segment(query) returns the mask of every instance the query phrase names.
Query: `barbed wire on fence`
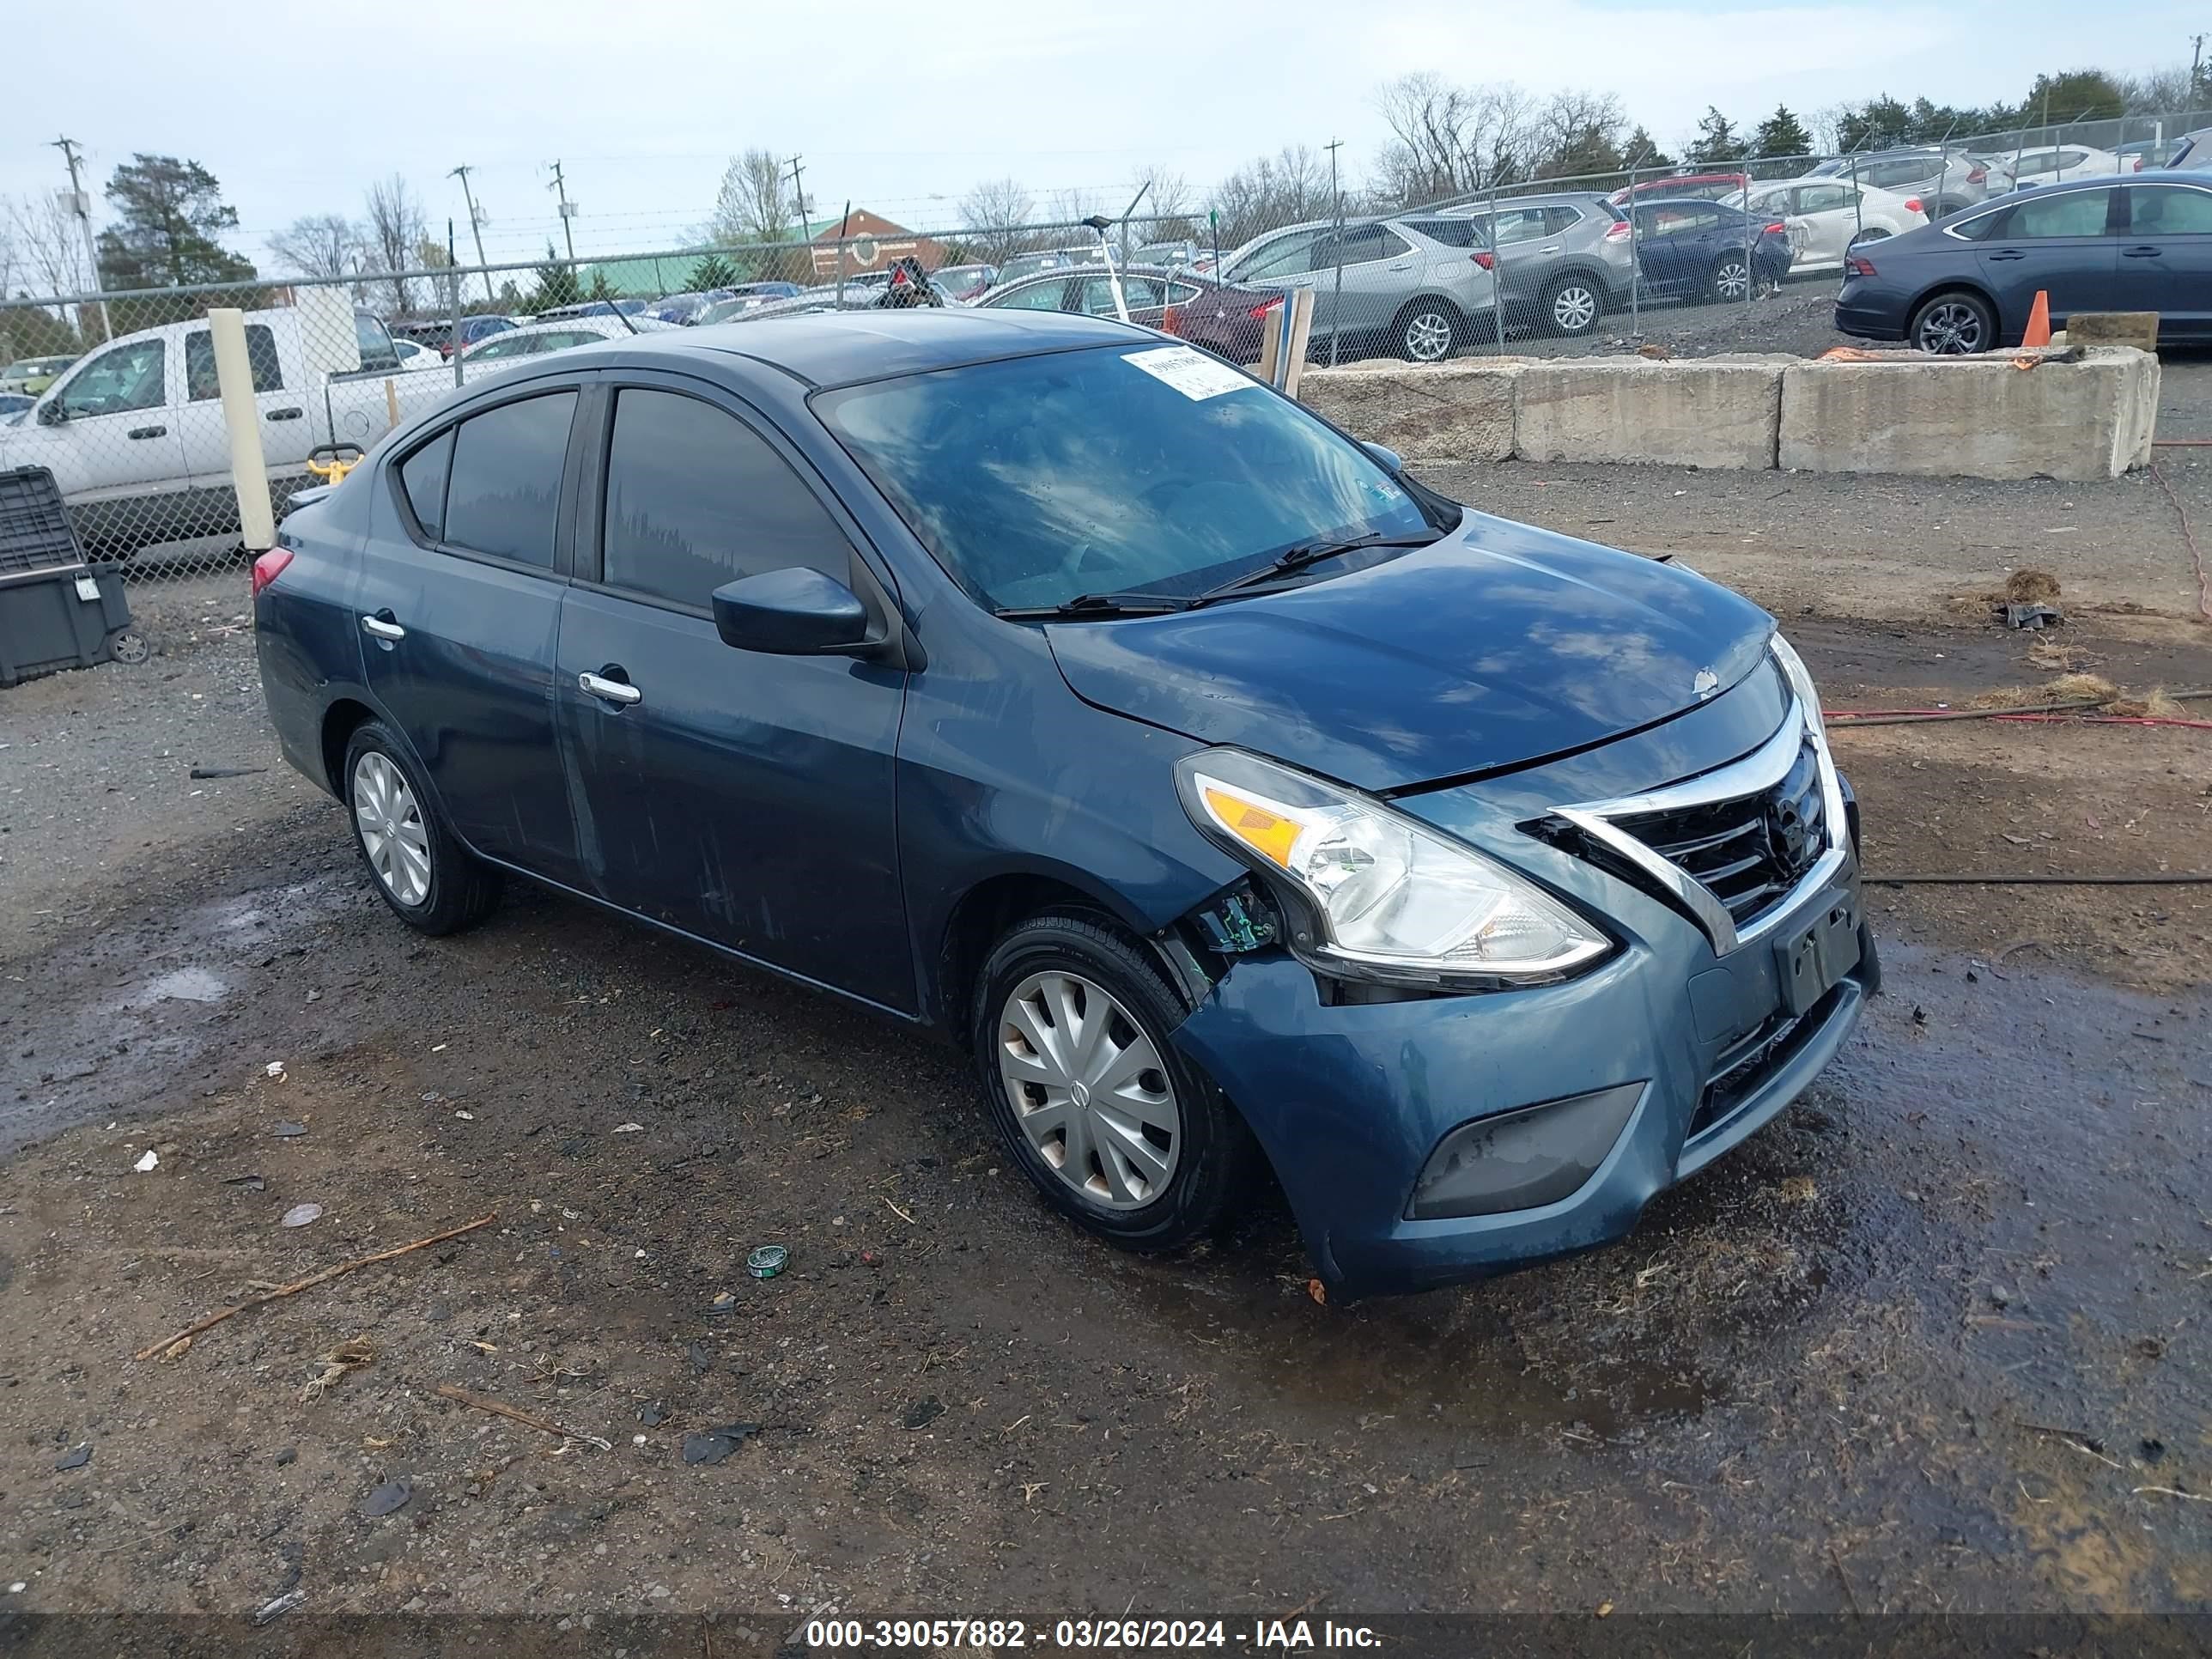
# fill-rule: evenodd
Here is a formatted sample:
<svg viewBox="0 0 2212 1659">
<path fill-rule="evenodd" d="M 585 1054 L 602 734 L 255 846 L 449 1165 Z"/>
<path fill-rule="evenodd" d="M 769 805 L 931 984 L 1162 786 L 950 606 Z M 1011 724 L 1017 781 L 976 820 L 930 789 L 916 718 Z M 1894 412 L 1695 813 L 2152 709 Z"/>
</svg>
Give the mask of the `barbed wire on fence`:
<svg viewBox="0 0 2212 1659">
<path fill-rule="evenodd" d="M 134 582 L 235 569 L 238 516 L 206 313 L 220 306 L 243 310 L 271 494 L 279 505 L 313 478 L 308 464 L 337 445 L 368 448 L 392 427 L 463 387 L 550 351 L 633 332 L 877 301 L 898 261 L 917 261 L 941 301 L 1124 314 L 1247 366 L 1259 360 L 1269 313 L 1301 287 L 1314 295 L 1307 362 L 1325 367 L 1378 356 L 1426 362 L 1461 355 L 1635 347 L 1662 315 L 1674 328 L 1690 318 L 1720 347 L 1754 338 L 1761 301 L 1787 279 L 1838 279 L 1850 247 L 2014 188 L 2032 160 L 2124 173 L 2156 162 L 2181 132 L 2212 125 L 2212 111 L 2072 122 L 1902 146 L 1869 138 L 1845 155 L 1805 154 L 1659 167 L 1643 155 L 1603 172 L 1505 180 L 1407 203 L 1289 177 L 1190 210 L 1036 219 L 1018 191 L 995 222 L 913 230 L 851 204 L 810 240 L 732 240 L 463 264 L 428 258 L 404 269 L 0 299 L 0 393 L 33 400 L 16 413 L 0 404 L 0 470 L 40 465 L 53 471 L 88 551 L 127 562 Z"/>
</svg>

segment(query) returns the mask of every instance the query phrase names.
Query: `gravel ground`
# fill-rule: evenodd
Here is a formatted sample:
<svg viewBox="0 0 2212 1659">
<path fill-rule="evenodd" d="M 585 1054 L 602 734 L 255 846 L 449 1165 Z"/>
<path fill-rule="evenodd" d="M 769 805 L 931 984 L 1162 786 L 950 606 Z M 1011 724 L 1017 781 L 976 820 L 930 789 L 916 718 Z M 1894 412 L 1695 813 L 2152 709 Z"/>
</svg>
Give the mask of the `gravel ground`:
<svg viewBox="0 0 2212 1659">
<path fill-rule="evenodd" d="M 1302 1615 L 1612 1610 L 1617 1632 L 1657 1611 L 1876 1614 L 2201 1610 L 2212 1590 L 2212 1401 L 2200 1334 L 2212 1168 L 2197 1121 L 2212 1063 L 2212 908 L 2199 889 L 1870 889 L 1892 991 L 1807 1102 L 1654 1208 L 1625 1244 L 1464 1291 L 1342 1308 L 1316 1305 L 1287 1220 L 1266 1205 L 1224 1246 L 1168 1262 L 1123 1258 L 1055 1222 L 1000 1158 L 952 1054 L 557 896 L 519 890 L 481 932 L 438 943 L 404 933 L 366 890 L 338 809 L 275 763 L 234 597 L 221 581 L 168 591 L 152 662 L 57 677 L 0 695 L 0 1613 L 238 1613 L 299 1590 L 295 1641 L 332 1613 L 538 1613 L 486 1637 L 524 1652 L 556 1621 L 719 1611 L 708 1650 L 764 1653 L 810 1612 Z M 1784 614 L 1837 708 L 1929 707 L 2089 666 L 2130 686 L 2212 684 L 2209 631 L 2185 620 L 2184 556 L 2152 486 L 1972 486 L 1507 466 L 1437 479 L 1483 506 L 1653 550 L 1682 550 Z M 2212 869 L 2201 732 L 1965 724 L 1838 733 L 1877 871 Z M 281 1283 L 492 1213 L 489 1226 L 229 1321 L 164 1364 L 130 1357 L 260 1283 Z M 2048 641 L 1995 629 L 1980 594 L 2029 557 L 2060 574 L 2074 621 Z M 443 1385 L 608 1442 L 564 1441 L 440 1395 Z M 757 1424 L 719 1463 L 686 1464 L 686 1435 Z M 762 1284 L 738 1263 L 763 1241 L 791 1247 L 793 1271 Z M 296 1231 L 276 1221 L 302 1201 L 325 1214 Z M 273 769 L 196 781 L 192 764 Z"/>
</svg>

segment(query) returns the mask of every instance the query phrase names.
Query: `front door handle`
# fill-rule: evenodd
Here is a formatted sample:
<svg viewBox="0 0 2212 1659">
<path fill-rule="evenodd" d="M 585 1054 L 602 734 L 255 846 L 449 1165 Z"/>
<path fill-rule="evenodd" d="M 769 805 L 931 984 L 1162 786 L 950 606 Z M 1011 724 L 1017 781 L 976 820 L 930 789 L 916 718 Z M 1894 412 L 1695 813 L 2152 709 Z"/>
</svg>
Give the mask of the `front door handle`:
<svg viewBox="0 0 2212 1659">
<path fill-rule="evenodd" d="M 405 629 L 386 613 L 363 615 L 360 619 L 361 627 L 365 633 L 379 640 L 386 641 L 397 641 L 405 637 Z"/>
<path fill-rule="evenodd" d="M 269 412 L 267 419 L 272 422 L 297 420 L 302 418 L 303 412 L 300 408 L 294 407 L 274 410 Z"/>
<path fill-rule="evenodd" d="M 1992 261 L 2015 261 L 2026 258 L 2024 252 L 2015 250 L 2004 250 L 1992 252 L 1987 257 Z"/>
<path fill-rule="evenodd" d="M 623 679 L 609 678 L 589 672 L 582 672 L 578 674 L 578 687 L 586 693 L 618 708 L 633 706 L 642 701 L 642 690 Z"/>
<path fill-rule="evenodd" d="M 1386 269 L 1392 272 L 1401 272 L 1408 270 L 1413 268 L 1410 262 L 1398 262 L 1389 264 Z"/>
<path fill-rule="evenodd" d="M 2144 246 L 2128 248 L 2123 251 L 2124 257 L 2134 258 L 2156 258 L 2161 256 L 2162 249 L 2157 246 Z"/>
<path fill-rule="evenodd" d="M 155 425 L 130 429 L 125 435 L 130 441 L 143 441 L 160 438 L 167 435 L 167 429 L 166 425 Z"/>
</svg>

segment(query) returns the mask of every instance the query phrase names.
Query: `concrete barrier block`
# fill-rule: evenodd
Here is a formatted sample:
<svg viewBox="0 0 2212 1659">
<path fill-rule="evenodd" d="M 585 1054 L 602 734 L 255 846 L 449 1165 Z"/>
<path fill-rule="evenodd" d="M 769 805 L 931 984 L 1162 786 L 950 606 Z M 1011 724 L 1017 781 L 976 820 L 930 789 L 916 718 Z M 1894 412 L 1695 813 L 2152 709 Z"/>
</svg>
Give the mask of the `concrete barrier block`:
<svg viewBox="0 0 2212 1659">
<path fill-rule="evenodd" d="M 1523 365 L 1492 360 L 1427 365 L 1376 362 L 1307 371 L 1301 380 L 1300 400 L 1360 440 L 1388 445 L 1408 462 L 1501 461 L 1512 458 L 1515 441 L 1515 385 Z"/>
<path fill-rule="evenodd" d="M 1729 360 L 1549 362 L 1525 367 L 1517 384 L 1516 454 L 1524 460 L 1612 462 L 1757 470 L 1775 466 L 1784 358 L 1753 358 Z"/>
<path fill-rule="evenodd" d="M 1778 459 L 1784 469 L 2013 479 L 2042 477 L 2067 480 L 2109 479 L 2147 461 L 2157 406 L 2159 369 L 2154 356 L 2126 347 L 2096 347 L 2075 363 L 2045 360 L 2031 370 L 2016 368 L 2011 353 L 1978 358 L 1920 358 L 1889 362 L 1805 362 L 1789 367 L 1783 377 Z"/>
</svg>

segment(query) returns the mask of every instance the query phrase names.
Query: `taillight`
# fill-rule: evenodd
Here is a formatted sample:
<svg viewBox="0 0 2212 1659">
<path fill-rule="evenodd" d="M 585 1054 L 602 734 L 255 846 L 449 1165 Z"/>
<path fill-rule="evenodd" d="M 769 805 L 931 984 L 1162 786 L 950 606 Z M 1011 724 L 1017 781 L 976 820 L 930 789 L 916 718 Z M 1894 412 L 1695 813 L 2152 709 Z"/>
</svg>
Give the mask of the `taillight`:
<svg viewBox="0 0 2212 1659">
<path fill-rule="evenodd" d="M 1872 277 L 1876 274 L 1875 268 L 1872 263 L 1862 256 L 1854 254 L 1847 256 L 1844 262 L 1846 270 L 1850 276 L 1857 277 Z"/>
<path fill-rule="evenodd" d="M 1977 185 L 1984 184 L 1987 179 L 1988 171 L 1985 166 L 1978 164 L 1971 168 L 1966 177 L 1967 182 Z"/>
<path fill-rule="evenodd" d="M 1925 209 L 1921 199 L 1916 197 L 1907 198 L 1904 205 L 1907 210 L 1924 214 Z"/>
<path fill-rule="evenodd" d="M 1788 228 L 1785 222 L 1776 222 L 1766 224 L 1763 228 L 1762 234 L 1777 234 L 1786 235 Z"/>
<path fill-rule="evenodd" d="M 1632 227 L 1628 222 L 1623 220 L 1614 222 L 1609 225 L 1604 234 L 1604 239 L 1607 240 L 1628 240 L 1632 233 Z"/>
<path fill-rule="evenodd" d="M 2144 160 L 2143 155 L 2139 155 L 2134 158 L 2132 171 L 2140 172 L 2143 170 Z"/>
<path fill-rule="evenodd" d="M 295 553 L 289 549 L 279 547 L 263 552 L 253 562 L 251 572 L 251 595 L 256 598 L 276 580 L 293 560 Z"/>
<path fill-rule="evenodd" d="M 1486 250 L 1472 252 L 1471 260 L 1486 271 L 1494 270 L 1496 267 L 1496 257 L 1491 252 Z"/>
<path fill-rule="evenodd" d="M 1283 302 L 1280 299 L 1276 299 L 1251 307 L 1248 313 L 1249 317 L 1255 320 L 1261 320 L 1271 312 L 1279 307 Z"/>
<path fill-rule="evenodd" d="M 1170 306 L 1164 308 L 1159 326 L 1160 331 L 1170 335 L 1178 335 L 1178 315 L 1175 307 Z"/>
</svg>

